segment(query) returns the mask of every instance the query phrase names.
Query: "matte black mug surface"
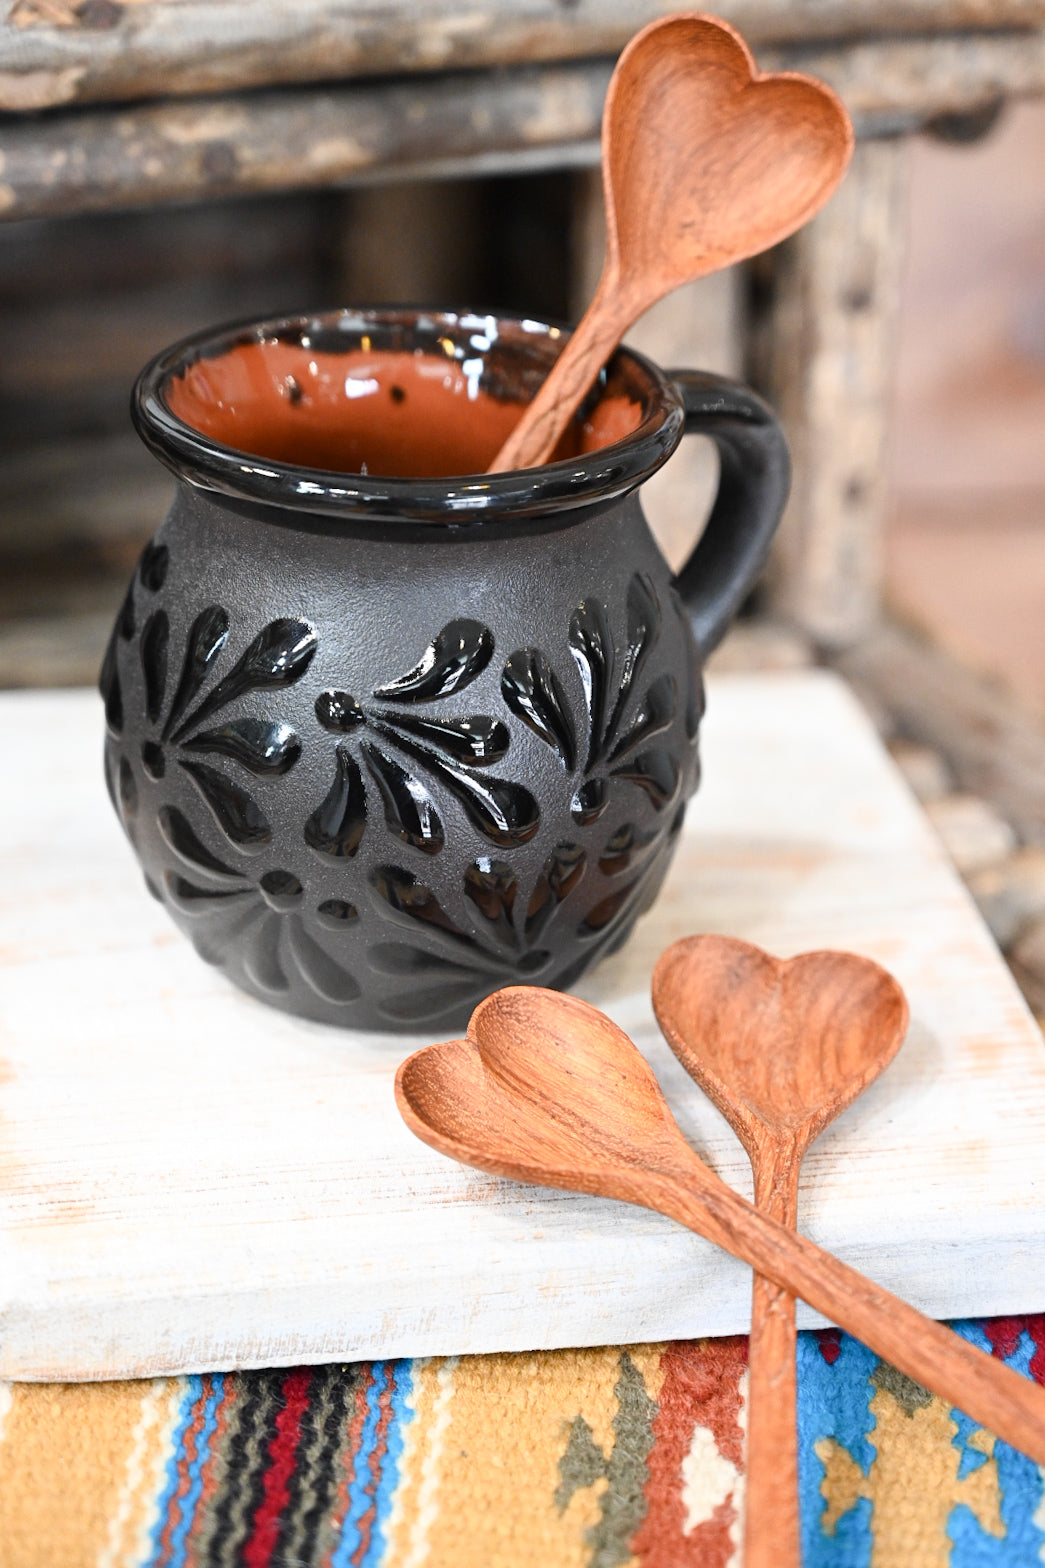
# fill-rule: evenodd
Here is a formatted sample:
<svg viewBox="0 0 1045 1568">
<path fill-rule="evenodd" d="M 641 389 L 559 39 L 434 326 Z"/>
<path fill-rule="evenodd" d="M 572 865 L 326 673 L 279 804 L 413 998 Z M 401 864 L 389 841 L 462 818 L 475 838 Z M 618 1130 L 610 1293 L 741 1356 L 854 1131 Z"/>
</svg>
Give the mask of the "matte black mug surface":
<svg viewBox="0 0 1045 1568">
<path fill-rule="evenodd" d="M 133 409 L 140 435 L 181 480 L 173 508 L 144 552 L 113 630 L 101 677 L 108 732 L 104 759 L 111 796 L 151 888 L 204 957 L 253 995 L 296 1014 L 352 1027 L 456 1029 L 483 995 L 509 982 L 564 987 L 622 942 L 658 893 L 697 777 L 702 661 L 722 635 L 762 564 L 788 490 L 787 448 L 771 412 L 753 393 L 716 375 L 662 371 L 631 351 L 617 354 L 547 467 L 503 475 L 482 472 L 558 350 L 561 329 L 492 315 L 381 310 L 284 319 L 202 334 L 157 358 L 139 378 Z M 686 430 L 710 435 L 721 457 L 719 493 L 706 530 L 685 569 L 673 578 L 643 518 L 637 487 L 666 460 Z"/>
</svg>

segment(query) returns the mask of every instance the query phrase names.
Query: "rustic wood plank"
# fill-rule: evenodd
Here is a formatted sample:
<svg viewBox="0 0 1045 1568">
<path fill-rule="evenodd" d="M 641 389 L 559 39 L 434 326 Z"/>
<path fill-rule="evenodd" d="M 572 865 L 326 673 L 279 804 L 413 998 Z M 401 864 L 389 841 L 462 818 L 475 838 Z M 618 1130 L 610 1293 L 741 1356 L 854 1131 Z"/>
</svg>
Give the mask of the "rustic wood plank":
<svg viewBox="0 0 1045 1568">
<path fill-rule="evenodd" d="M 791 446 L 794 469 L 791 497 L 775 544 L 768 584 L 769 604 L 823 644 L 840 645 L 857 640 L 877 618 L 879 600 L 881 535 L 887 501 L 884 456 L 903 250 L 901 212 L 907 149 L 901 140 L 860 143 L 845 181 L 828 208 L 763 262 L 764 313 L 753 338 L 753 379 L 777 407 Z"/>
<path fill-rule="evenodd" d="M 598 161 L 598 131 L 612 60 L 591 59 L 494 71 L 454 73 L 388 82 L 222 96 L 115 109 L 85 109 L 36 120 L 8 119 L 0 126 L 0 216 L 9 219 L 260 192 L 443 175 L 589 165 Z M 982 109 L 1001 97 L 1045 92 L 1045 28 L 1026 32 L 864 41 L 847 46 L 758 49 L 759 65 L 765 69 L 800 69 L 825 79 L 840 92 L 862 137 L 914 130 L 940 116 Z"/>
<path fill-rule="evenodd" d="M 86 693 L 3 697 L 2 724 L 19 743 L 0 779 L 0 1020 L 5 1138 L 0 1145 L 0 1377 L 81 1378 L 391 1355 L 608 1343 L 742 1331 L 751 1305 L 749 1271 L 656 1215 L 593 1199 L 518 1187 L 464 1171 L 408 1135 L 391 1103 L 394 1067 L 422 1039 L 354 1034 L 298 1022 L 236 993 L 202 962 L 147 896 L 104 794 L 97 758 L 101 721 L 98 700 Z M 848 947 L 884 963 L 907 989 L 914 1025 L 891 1069 L 816 1142 L 803 1167 L 799 1221 L 812 1238 L 935 1316 L 1024 1311 L 1039 1307 L 1045 1231 L 1045 1048 L 999 955 L 920 812 L 843 685 L 829 673 L 715 679 L 704 738 L 706 772 L 665 891 L 624 949 L 582 984 L 582 993 L 617 1020 L 646 1052 L 686 1135 L 728 1181 L 750 1194 L 748 1160 L 660 1038 L 650 1011 L 649 978 L 658 953 L 689 930 L 734 932 L 784 956 L 822 946 Z"/>
<path fill-rule="evenodd" d="M 11 122 L 0 128 L 0 212 L 4 217 L 38 216 L 256 192 L 295 189 L 453 172 L 478 173 L 598 160 L 598 129 L 611 61 L 573 67 L 523 68 L 503 75 L 479 73 L 382 84 L 166 103 L 120 111 L 94 110 L 33 123 Z"/>
<path fill-rule="evenodd" d="M 557 0 L 490 0 L 468 8 L 453 0 L 429 0 L 417 7 L 349 0 L 296 0 L 262 4 L 246 0 L 12 0 L 0 29 L 0 108 L 30 110 L 67 104 L 225 91 L 279 83 L 563 59 L 618 52 L 637 29 L 674 7 L 645 0 L 600 0 L 599 4 L 566 5 Z M 933 34 L 955 31 L 1035 26 L 1045 20 L 1043 0 L 721 0 L 718 11 L 755 45 L 911 32 Z"/>
<path fill-rule="evenodd" d="M 1002 683 L 962 665 L 943 650 L 895 624 L 885 623 L 835 658 L 835 665 L 888 716 L 900 735 L 932 746 L 944 754 L 960 787 L 988 798 L 1008 819 L 1026 842 L 1045 846 L 1045 727 L 1012 698 Z"/>
</svg>

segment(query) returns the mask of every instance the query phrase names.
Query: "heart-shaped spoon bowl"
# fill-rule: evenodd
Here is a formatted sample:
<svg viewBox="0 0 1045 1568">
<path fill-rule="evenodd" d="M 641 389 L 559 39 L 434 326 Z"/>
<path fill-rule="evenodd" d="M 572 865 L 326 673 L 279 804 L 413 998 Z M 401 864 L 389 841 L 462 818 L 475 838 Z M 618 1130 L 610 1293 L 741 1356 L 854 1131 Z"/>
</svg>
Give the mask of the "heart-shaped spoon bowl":
<svg viewBox="0 0 1045 1568">
<path fill-rule="evenodd" d="M 673 1052 L 732 1124 L 750 1156 L 758 1155 L 766 1127 L 805 1148 L 833 1118 L 855 1100 L 892 1059 L 904 1038 L 910 1013 L 900 984 L 878 964 L 855 953 L 822 950 L 782 960 L 745 941 L 703 934 L 678 941 L 660 957 L 651 983 L 654 1011 Z"/>
<path fill-rule="evenodd" d="M 623 282 L 641 284 L 643 298 L 656 297 L 686 281 L 765 250 L 799 228 L 824 204 L 839 182 L 852 155 L 853 135 L 848 115 L 835 93 L 818 80 L 793 72 L 761 73 L 741 35 L 718 18 L 693 12 L 668 18 L 637 35 L 622 55 L 605 106 L 603 151 L 609 249 L 616 253 Z"/>
<path fill-rule="evenodd" d="M 611 77 L 602 122 L 603 181 L 606 211 L 606 260 L 595 296 L 559 358 L 491 465 L 491 472 L 535 466 L 547 460 L 570 417 L 621 338 L 642 313 L 675 287 L 763 251 L 799 228 L 825 203 L 843 176 L 854 146 L 849 114 L 831 88 L 799 73 L 760 73 L 742 37 L 725 22 L 702 13 L 681 13 L 649 23 L 625 48 Z"/>
<path fill-rule="evenodd" d="M 1045 1463 L 1045 1393 L 756 1209 L 720 1180 L 686 1143 L 645 1060 L 621 1029 L 591 1006 L 575 998 L 540 988 L 512 987 L 489 996 L 473 1014 L 468 1040 L 428 1046 L 400 1064 L 394 1089 L 405 1122 L 421 1140 L 468 1165 L 524 1181 L 620 1199 L 662 1212 L 715 1242 L 843 1326 L 909 1376 L 923 1382 L 992 1431 Z"/>
</svg>

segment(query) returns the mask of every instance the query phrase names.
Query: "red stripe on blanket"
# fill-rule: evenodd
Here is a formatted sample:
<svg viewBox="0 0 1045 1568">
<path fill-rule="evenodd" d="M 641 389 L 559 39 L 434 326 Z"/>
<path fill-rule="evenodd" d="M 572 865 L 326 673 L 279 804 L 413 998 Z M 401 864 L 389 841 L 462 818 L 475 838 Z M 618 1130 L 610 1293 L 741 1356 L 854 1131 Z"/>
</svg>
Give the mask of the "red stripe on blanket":
<svg viewBox="0 0 1045 1568">
<path fill-rule="evenodd" d="M 653 1447 L 648 1459 L 649 1477 L 645 1492 L 649 1511 L 629 1545 L 644 1568 L 723 1568 L 735 1548 L 729 1533 L 737 1514 L 729 1497 L 718 1505 L 709 1518 L 687 1532 L 684 1463 L 690 1452 L 697 1425 L 709 1429 L 719 1453 L 739 1470 L 743 1469 L 743 1434 L 739 1424 L 741 1401 L 739 1385 L 747 1360 L 747 1339 L 739 1336 L 721 1340 L 671 1343 L 665 1348 L 660 1365 L 665 1374 L 653 1427 Z"/>
<path fill-rule="evenodd" d="M 1045 1313 L 997 1318 L 984 1324 L 984 1328 L 991 1345 L 992 1354 L 999 1359 L 1007 1359 L 1015 1352 L 1024 1331 L 1028 1332 L 1035 1346 L 1029 1365 L 1031 1376 L 1040 1384 L 1045 1385 Z"/>
<path fill-rule="evenodd" d="M 262 1501 L 254 1517 L 251 1536 L 244 1545 L 242 1556 L 243 1568 L 269 1568 L 278 1537 L 280 1517 L 289 1499 L 288 1481 L 292 1473 L 312 1374 L 309 1368 L 297 1368 L 284 1381 L 281 1390 L 284 1405 L 276 1419 L 276 1430 L 268 1448 L 268 1465 L 264 1476 Z"/>
</svg>

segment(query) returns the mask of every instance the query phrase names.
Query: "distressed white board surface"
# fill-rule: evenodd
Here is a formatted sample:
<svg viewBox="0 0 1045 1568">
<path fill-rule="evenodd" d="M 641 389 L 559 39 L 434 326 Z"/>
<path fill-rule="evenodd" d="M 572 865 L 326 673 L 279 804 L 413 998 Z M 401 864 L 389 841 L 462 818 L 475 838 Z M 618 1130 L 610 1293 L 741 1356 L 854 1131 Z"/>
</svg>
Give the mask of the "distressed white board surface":
<svg viewBox="0 0 1045 1568">
<path fill-rule="evenodd" d="M 200 961 L 145 891 L 101 786 L 101 706 L 91 694 L 0 697 L 5 753 L 0 804 L 0 1377 L 86 1379 L 327 1360 L 624 1342 L 740 1331 L 747 1323 L 750 1275 L 743 1266 L 661 1217 L 611 1202 L 515 1186 L 458 1167 L 416 1142 L 399 1122 L 392 1096 L 393 1070 L 417 1038 L 353 1034 L 292 1020 L 237 993 Z M 1045 1047 L 979 916 L 853 698 L 832 675 L 805 672 L 713 680 L 704 738 L 705 772 L 665 891 L 626 947 L 579 987 L 632 1033 L 653 1064 L 685 1131 L 727 1180 L 750 1193 L 747 1161 L 725 1124 L 675 1063 L 654 1027 L 647 990 L 654 958 L 677 936 L 706 929 L 746 936 L 784 955 L 825 945 L 853 948 L 886 963 L 907 987 L 914 1021 L 906 1044 L 885 1077 L 815 1144 L 804 1169 L 800 1219 L 808 1234 L 935 1316 L 1025 1311 L 1045 1306 Z"/>
</svg>

